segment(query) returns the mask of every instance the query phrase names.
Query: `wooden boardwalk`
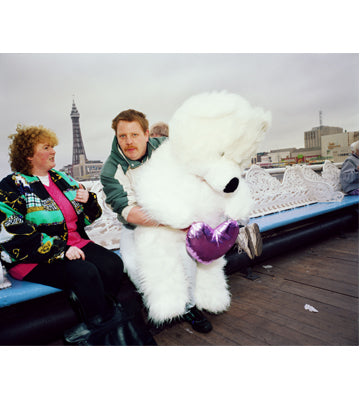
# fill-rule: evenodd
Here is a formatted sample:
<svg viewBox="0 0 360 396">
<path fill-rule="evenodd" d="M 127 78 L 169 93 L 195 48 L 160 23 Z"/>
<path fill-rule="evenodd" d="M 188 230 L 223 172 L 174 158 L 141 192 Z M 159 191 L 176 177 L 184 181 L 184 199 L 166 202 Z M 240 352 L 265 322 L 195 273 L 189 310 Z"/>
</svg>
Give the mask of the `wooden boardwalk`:
<svg viewBox="0 0 360 396">
<path fill-rule="evenodd" d="M 248 280 L 239 273 L 229 275 L 229 282 L 232 298 L 231 308 L 221 315 L 207 315 L 213 325 L 213 330 L 207 334 L 196 333 L 188 323 L 178 323 L 167 327 L 154 336 L 159 346 L 234 346 L 238 345 L 251 346 L 283 346 L 310 345 L 314 346 L 325 345 L 352 346 L 359 345 L 359 234 L 357 230 L 339 236 L 335 236 L 286 254 L 272 258 L 253 267 L 253 272 L 260 277 L 254 281 Z M 303 307 L 308 304 L 319 311 L 311 313 Z"/>
</svg>

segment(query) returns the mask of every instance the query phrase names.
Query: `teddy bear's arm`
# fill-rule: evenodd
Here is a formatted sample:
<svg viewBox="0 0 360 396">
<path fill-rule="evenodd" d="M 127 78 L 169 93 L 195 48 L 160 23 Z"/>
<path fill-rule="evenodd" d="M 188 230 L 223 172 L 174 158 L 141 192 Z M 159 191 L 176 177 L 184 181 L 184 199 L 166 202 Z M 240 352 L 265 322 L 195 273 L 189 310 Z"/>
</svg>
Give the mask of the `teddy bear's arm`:
<svg viewBox="0 0 360 396">
<path fill-rule="evenodd" d="M 195 219 L 194 207 L 185 196 L 181 197 L 178 191 L 170 191 L 158 193 L 154 190 L 146 192 L 146 199 L 138 198 L 139 205 L 149 218 L 152 218 L 160 224 L 168 226 L 175 229 L 183 229 L 189 227 Z"/>
<path fill-rule="evenodd" d="M 166 173 L 158 172 L 155 178 L 151 172 L 142 174 L 136 186 L 136 197 L 138 204 L 148 216 L 156 221 L 160 224 L 166 225 L 176 229 L 182 229 L 190 226 L 195 219 L 199 203 L 197 202 L 184 181 L 177 177 L 168 178 Z"/>
</svg>

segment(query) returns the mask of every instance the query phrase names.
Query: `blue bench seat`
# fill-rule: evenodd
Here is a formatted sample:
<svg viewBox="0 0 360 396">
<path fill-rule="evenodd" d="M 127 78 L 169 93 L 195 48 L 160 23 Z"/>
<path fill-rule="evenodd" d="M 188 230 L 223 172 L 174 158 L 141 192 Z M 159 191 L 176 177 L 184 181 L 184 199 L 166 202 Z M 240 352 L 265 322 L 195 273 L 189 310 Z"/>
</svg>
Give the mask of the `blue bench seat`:
<svg viewBox="0 0 360 396">
<path fill-rule="evenodd" d="M 11 287 L 1 290 L 0 291 L 0 308 L 32 299 L 41 297 L 61 291 L 60 289 L 55 288 L 48 286 L 29 282 L 25 281 L 20 281 L 13 278 L 8 274 L 6 275 L 11 282 Z"/>
<path fill-rule="evenodd" d="M 272 230 L 312 218 L 336 211 L 359 204 L 359 196 L 344 196 L 343 200 L 340 202 L 317 203 L 282 211 L 266 215 L 259 217 L 251 218 L 249 222 L 256 222 L 259 226 L 261 232 L 269 231 Z"/>
</svg>

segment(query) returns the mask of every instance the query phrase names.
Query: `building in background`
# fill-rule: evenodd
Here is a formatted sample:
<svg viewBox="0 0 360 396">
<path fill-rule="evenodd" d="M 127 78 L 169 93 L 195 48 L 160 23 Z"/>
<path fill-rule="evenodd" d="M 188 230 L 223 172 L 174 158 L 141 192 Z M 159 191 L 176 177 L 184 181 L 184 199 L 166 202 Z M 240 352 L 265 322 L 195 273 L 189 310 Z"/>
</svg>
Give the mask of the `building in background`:
<svg viewBox="0 0 360 396">
<path fill-rule="evenodd" d="M 320 126 L 312 128 L 312 129 L 313 130 L 304 132 L 304 139 L 305 149 L 321 149 L 321 138 L 322 136 L 338 134 L 342 134 L 343 132 L 343 128 L 338 127 L 324 126 L 320 125 Z"/>
<path fill-rule="evenodd" d="M 73 146 L 72 165 L 66 165 L 62 170 L 71 175 L 75 179 L 79 181 L 91 180 L 95 180 L 99 179 L 101 170 L 103 165 L 102 161 L 89 161 L 87 158 L 82 138 L 79 119 L 80 118 L 80 114 L 77 109 L 74 100 L 73 100 L 71 112 L 70 116 L 72 120 L 73 136 Z"/>
<path fill-rule="evenodd" d="M 292 157 L 292 153 L 297 149 L 295 148 L 285 148 L 283 149 L 278 149 L 270 150 L 270 151 L 269 155 L 272 163 L 274 163 L 274 166 L 284 166 L 293 164 L 295 162 Z"/>
<path fill-rule="evenodd" d="M 304 141 L 305 147 L 301 148 L 288 148 L 272 150 L 269 152 L 258 153 L 252 160 L 252 164 L 257 164 L 265 168 L 278 167 L 300 163 L 312 164 L 323 163 L 326 159 L 338 163 L 342 163 L 348 156 L 351 152 L 350 145 L 355 141 L 359 140 L 359 131 L 348 132 L 339 127 L 324 126 L 320 125 L 311 129 L 311 131 L 304 132 Z"/>
<path fill-rule="evenodd" d="M 350 147 L 352 143 L 359 140 L 359 130 L 354 132 L 346 132 L 341 134 L 327 135 L 321 137 L 321 156 L 324 158 L 328 158 L 336 162 L 342 162 L 348 157 L 351 152 L 351 148 Z"/>
</svg>

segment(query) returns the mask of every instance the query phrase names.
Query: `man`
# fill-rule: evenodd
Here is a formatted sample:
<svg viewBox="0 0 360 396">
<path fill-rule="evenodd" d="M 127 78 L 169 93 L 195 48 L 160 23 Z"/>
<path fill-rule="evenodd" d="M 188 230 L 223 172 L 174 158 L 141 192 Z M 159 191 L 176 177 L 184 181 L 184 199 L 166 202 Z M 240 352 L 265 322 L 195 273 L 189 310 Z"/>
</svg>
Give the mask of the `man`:
<svg viewBox="0 0 360 396">
<path fill-rule="evenodd" d="M 340 181 L 344 192 L 349 195 L 359 195 L 359 141 L 355 141 L 351 146 L 352 153 L 343 163 L 340 175 Z"/>
<path fill-rule="evenodd" d="M 137 204 L 133 188 L 133 181 L 139 167 L 149 159 L 154 151 L 166 140 L 166 137 L 149 138 L 149 124 L 144 114 L 133 109 L 129 109 L 118 114 L 112 122 L 112 128 L 115 132 L 111 153 L 104 165 L 101 174 L 101 180 L 106 198 L 106 203 L 110 205 L 113 211 L 118 214 L 118 218 L 124 225 L 128 229 L 134 229 L 136 225 L 149 226 L 163 226 L 154 220 L 149 218 Z M 206 333 L 212 329 L 211 323 L 205 317 L 194 305 L 182 318 L 190 323 L 195 330 Z M 128 265 L 127 272 L 137 287 L 137 282 L 135 274 L 130 270 L 134 263 L 124 263 Z M 122 243 L 134 243 L 128 239 Z M 129 233 L 123 235 L 128 238 Z"/>
<path fill-rule="evenodd" d="M 112 122 L 112 128 L 116 132 L 112 145 L 111 153 L 104 165 L 101 174 L 101 182 L 103 185 L 106 196 L 106 201 L 118 215 L 119 220 L 127 227 L 132 228 L 137 225 L 157 226 L 158 223 L 146 217 L 139 206 L 137 206 L 133 190 L 133 177 L 139 167 L 151 157 L 153 151 L 157 149 L 166 138 L 149 138 L 148 122 L 144 114 L 135 110 L 129 109 L 118 114 Z"/>
<path fill-rule="evenodd" d="M 104 165 L 101 174 L 101 180 L 106 198 L 106 203 L 111 206 L 112 210 L 118 214 L 118 218 L 123 224 L 125 228 L 121 229 L 120 245 L 131 246 L 134 242 L 132 230 L 138 225 L 154 227 L 163 225 L 150 218 L 143 212 L 141 207 L 137 204 L 133 187 L 133 182 L 140 167 L 150 158 L 152 154 L 167 138 L 163 137 L 149 138 L 149 124 L 144 114 L 133 109 L 129 109 L 118 114 L 112 122 L 112 128 L 115 132 L 111 153 Z M 241 228 L 240 237 L 244 249 L 251 259 L 261 253 L 262 245 L 260 233 L 257 224 Z M 183 315 L 183 319 L 191 324 L 194 330 L 205 333 L 211 331 L 212 325 L 204 315 L 192 303 L 187 308 L 187 312 Z M 139 288 L 139 282 L 136 269 L 136 257 L 128 257 L 124 262 L 126 270 L 134 284 Z M 193 290 L 195 282 L 195 272 L 189 275 L 189 289 Z"/>
</svg>

